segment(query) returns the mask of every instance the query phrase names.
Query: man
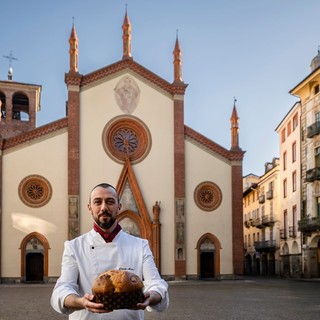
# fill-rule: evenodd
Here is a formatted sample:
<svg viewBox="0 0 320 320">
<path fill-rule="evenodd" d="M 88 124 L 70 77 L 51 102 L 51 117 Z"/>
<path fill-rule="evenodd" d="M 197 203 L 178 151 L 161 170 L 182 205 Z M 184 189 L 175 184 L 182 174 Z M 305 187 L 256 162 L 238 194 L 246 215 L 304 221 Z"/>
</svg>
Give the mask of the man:
<svg viewBox="0 0 320 320">
<path fill-rule="evenodd" d="M 51 305 L 59 313 L 69 314 L 69 319 L 85 320 L 90 319 L 117 319 L 121 320 L 134 319 L 144 319 L 144 309 L 162 311 L 168 307 L 169 301 L 167 283 L 160 276 L 154 262 L 147 240 L 132 236 L 121 230 L 116 218 L 121 206 L 117 192 L 110 184 L 102 183 L 92 189 L 89 200 L 88 209 L 94 220 L 93 229 L 89 232 L 70 241 L 66 241 L 62 262 L 61 275 L 56 284 L 51 297 Z M 105 310 L 103 304 L 93 302 L 93 297 L 91 290 L 94 279 L 101 273 L 112 269 L 128 270 L 135 273 L 143 280 L 145 301 L 136 305 L 138 310 Z"/>
</svg>

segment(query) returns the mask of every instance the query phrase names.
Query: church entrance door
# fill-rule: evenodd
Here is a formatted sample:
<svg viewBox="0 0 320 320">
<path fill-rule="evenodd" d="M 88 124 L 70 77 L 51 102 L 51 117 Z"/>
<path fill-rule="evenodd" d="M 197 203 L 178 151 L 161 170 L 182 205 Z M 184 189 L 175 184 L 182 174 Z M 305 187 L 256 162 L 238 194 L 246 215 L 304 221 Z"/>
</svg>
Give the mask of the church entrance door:
<svg viewBox="0 0 320 320">
<path fill-rule="evenodd" d="M 200 275 L 201 279 L 210 278 L 214 278 L 215 274 L 214 273 L 214 265 L 215 267 L 214 260 L 214 251 L 204 251 L 200 253 Z"/>
<path fill-rule="evenodd" d="M 28 252 L 26 256 L 26 281 L 29 282 L 41 282 L 43 281 L 44 273 L 44 257 L 42 253 L 38 252 Z"/>
</svg>

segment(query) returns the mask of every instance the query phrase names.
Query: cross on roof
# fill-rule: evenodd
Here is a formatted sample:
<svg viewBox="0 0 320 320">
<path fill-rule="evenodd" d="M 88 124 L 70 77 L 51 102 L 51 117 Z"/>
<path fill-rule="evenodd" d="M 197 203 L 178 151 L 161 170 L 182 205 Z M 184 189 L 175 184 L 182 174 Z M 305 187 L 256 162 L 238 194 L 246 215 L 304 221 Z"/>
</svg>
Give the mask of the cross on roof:
<svg viewBox="0 0 320 320">
<path fill-rule="evenodd" d="M 16 60 L 15 61 L 19 60 L 13 56 L 12 51 L 11 49 L 9 55 L 3 55 L 3 57 L 9 60 L 9 68 L 11 68 L 12 62 L 12 61 Z"/>
</svg>

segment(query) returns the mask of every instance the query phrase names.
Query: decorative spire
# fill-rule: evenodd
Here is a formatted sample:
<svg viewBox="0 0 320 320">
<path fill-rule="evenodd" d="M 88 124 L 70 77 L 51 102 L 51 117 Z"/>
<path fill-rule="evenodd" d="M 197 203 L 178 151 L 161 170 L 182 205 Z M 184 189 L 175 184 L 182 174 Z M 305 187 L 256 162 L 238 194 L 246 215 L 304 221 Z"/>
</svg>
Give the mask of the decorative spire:
<svg viewBox="0 0 320 320">
<path fill-rule="evenodd" d="M 182 52 L 180 48 L 180 46 L 178 38 L 178 30 L 177 30 L 175 46 L 173 54 L 174 54 L 174 82 L 182 82 L 182 62 L 181 58 Z"/>
<path fill-rule="evenodd" d="M 69 40 L 70 47 L 69 51 L 70 57 L 70 68 L 69 72 L 78 72 L 78 40 L 74 23 L 74 20 L 73 23 L 72 28 Z"/>
<path fill-rule="evenodd" d="M 127 12 L 127 7 L 126 10 L 124 21 L 122 26 L 123 34 L 123 55 L 122 59 L 132 59 L 131 50 L 131 25 Z"/>
<path fill-rule="evenodd" d="M 230 119 L 231 123 L 231 150 L 239 150 L 239 118 L 237 113 L 236 104 L 236 99 L 234 96 L 234 104 L 232 114 Z"/>
</svg>

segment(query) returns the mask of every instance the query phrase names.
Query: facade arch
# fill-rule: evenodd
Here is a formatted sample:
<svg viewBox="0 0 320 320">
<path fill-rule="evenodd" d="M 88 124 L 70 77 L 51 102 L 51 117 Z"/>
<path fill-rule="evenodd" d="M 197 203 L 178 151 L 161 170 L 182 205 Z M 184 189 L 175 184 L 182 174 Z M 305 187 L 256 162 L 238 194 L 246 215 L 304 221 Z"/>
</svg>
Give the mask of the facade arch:
<svg viewBox="0 0 320 320">
<path fill-rule="evenodd" d="M 138 214 L 130 210 L 127 210 L 122 212 L 118 215 L 118 219 L 120 226 L 121 224 L 122 229 L 132 235 L 143 238 L 146 238 L 147 233 L 143 224 L 140 217 L 139 218 Z"/>
<path fill-rule="evenodd" d="M 221 245 L 219 239 L 211 233 L 207 233 L 200 237 L 197 243 L 196 250 L 197 248 L 197 271 L 198 277 L 203 278 L 220 278 L 220 255 Z"/>
<path fill-rule="evenodd" d="M 298 241 L 294 241 L 292 244 L 292 246 L 291 253 L 294 254 L 298 254 L 300 253 L 299 246 L 297 242 Z"/>
<path fill-rule="evenodd" d="M 317 248 L 318 246 L 318 244 L 320 240 L 320 236 L 316 235 L 318 236 L 316 236 L 311 240 L 310 244 L 310 248 Z"/>
<path fill-rule="evenodd" d="M 288 255 L 289 253 L 289 247 L 287 243 L 285 243 L 282 248 L 282 252 L 284 255 Z"/>
<path fill-rule="evenodd" d="M 48 252 L 50 248 L 49 244 L 46 238 L 41 234 L 37 232 L 32 232 L 25 237 L 22 241 L 20 246 L 21 254 L 21 276 L 22 282 L 47 282 L 48 274 Z"/>
</svg>

